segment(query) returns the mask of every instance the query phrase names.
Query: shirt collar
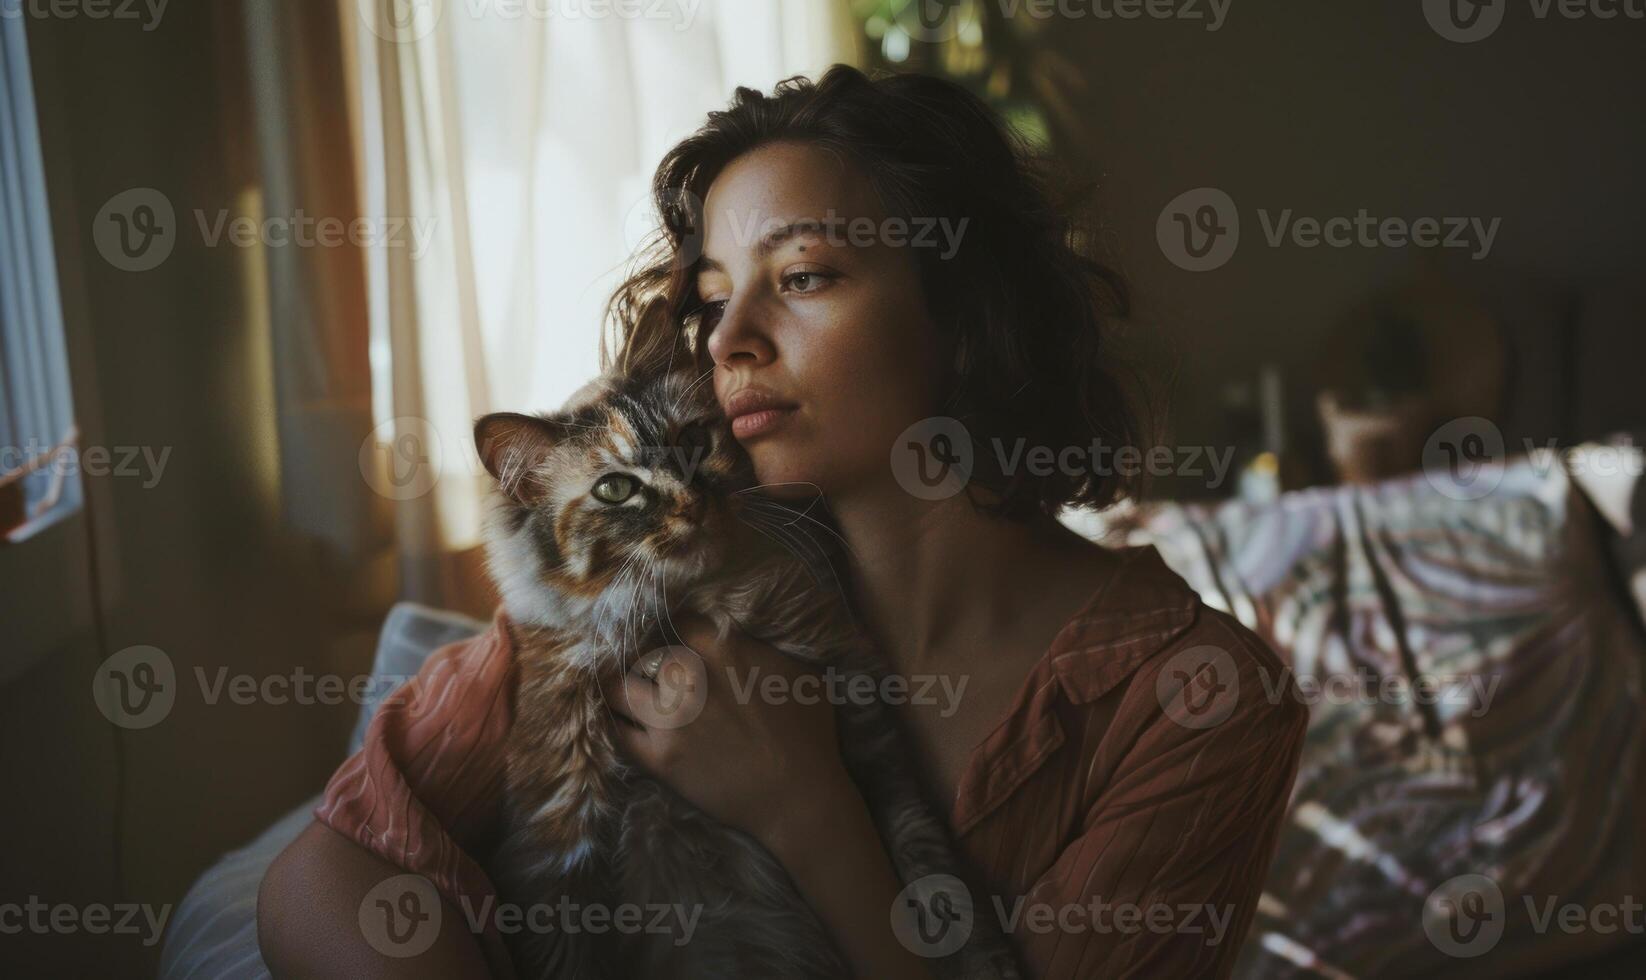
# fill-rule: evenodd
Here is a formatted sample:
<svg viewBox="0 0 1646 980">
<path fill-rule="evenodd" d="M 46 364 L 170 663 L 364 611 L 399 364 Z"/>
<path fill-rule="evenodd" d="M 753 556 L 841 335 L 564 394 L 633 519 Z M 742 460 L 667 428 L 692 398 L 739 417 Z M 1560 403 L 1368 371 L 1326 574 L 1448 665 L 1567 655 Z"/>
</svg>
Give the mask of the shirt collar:
<svg viewBox="0 0 1646 980">
<path fill-rule="evenodd" d="M 1046 655 L 1066 697 L 1077 705 L 1093 701 L 1110 691 L 1152 655 L 1160 651 L 1193 624 L 1198 598 L 1183 579 L 1165 565 L 1154 545 L 1115 549 L 1120 561 L 1103 586 L 1055 637 Z"/>
<path fill-rule="evenodd" d="M 1056 636 L 1045 655 L 1036 663 L 1014 705 L 998 726 L 974 749 L 954 799 L 951 823 L 956 835 L 964 835 L 1015 792 L 1064 743 L 1064 732 L 1056 706 L 1059 696 L 1076 705 L 1093 702 L 1118 686 L 1144 662 L 1193 626 L 1199 597 L 1163 562 L 1153 545 L 1114 549 L 1118 560 L 1104 583 Z"/>
</svg>

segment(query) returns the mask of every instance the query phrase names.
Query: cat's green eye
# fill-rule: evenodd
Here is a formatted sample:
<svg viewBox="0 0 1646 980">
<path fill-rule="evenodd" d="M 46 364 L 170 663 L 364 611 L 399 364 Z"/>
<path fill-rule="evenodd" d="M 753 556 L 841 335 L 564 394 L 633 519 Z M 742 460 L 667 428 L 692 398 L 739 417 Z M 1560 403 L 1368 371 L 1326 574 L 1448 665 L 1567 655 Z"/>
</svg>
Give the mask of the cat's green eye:
<svg viewBox="0 0 1646 980">
<path fill-rule="evenodd" d="M 597 499 L 609 504 L 621 504 L 633 496 L 638 489 L 638 481 L 629 475 L 618 473 L 604 475 L 593 487 L 591 493 Z"/>
</svg>

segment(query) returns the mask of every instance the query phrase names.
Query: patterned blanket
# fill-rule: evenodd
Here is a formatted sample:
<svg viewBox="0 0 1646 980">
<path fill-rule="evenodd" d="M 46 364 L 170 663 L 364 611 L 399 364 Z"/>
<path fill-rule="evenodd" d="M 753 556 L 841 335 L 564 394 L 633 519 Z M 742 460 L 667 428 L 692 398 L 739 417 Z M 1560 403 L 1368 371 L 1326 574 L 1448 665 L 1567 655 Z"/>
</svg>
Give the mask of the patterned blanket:
<svg viewBox="0 0 1646 980">
<path fill-rule="evenodd" d="M 1510 460 L 1494 493 L 1466 502 L 1436 491 L 1423 475 L 1370 487 L 1333 487 L 1288 494 L 1273 505 L 1165 506 L 1148 512 L 1133 540 L 1152 542 L 1209 604 L 1230 612 L 1269 641 L 1289 664 L 1311 710 L 1311 724 L 1289 817 L 1237 975 L 1244 977 L 1515 976 L 1547 970 L 1641 938 L 1646 926 L 1646 850 L 1637 843 L 1646 813 L 1646 720 L 1642 690 L 1643 641 L 1637 619 L 1608 567 L 1605 525 L 1553 456 Z"/>
</svg>

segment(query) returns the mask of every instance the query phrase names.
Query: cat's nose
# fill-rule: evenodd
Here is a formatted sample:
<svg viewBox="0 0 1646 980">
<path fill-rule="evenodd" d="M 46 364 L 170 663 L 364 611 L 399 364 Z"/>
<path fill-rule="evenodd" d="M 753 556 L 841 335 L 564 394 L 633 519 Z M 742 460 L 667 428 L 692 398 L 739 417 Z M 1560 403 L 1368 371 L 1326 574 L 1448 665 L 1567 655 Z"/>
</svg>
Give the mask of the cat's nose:
<svg viewBox="0 0 1646 980">
<path fill-rule="evenodd" d="M 706 512 L 706 502 L 702 497 L 694 496 L 678 502 L 675 508 L 674 516 L 679 519 L 694 523 L 700 523 Z"/>
</svg>

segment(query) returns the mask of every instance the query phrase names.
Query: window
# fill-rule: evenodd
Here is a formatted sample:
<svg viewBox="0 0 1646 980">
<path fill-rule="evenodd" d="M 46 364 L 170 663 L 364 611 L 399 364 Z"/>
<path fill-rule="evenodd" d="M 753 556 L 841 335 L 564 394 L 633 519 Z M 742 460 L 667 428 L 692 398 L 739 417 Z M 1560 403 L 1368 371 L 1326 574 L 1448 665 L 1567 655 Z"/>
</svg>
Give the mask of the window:
<svg viewBox="0 0 1646 980">
<path fill-rule="evenodd" d="M 75 446 L 77 442 L 63 325 L 31 79 L 22 17 L 0 17 L 0 541 L 19 542 L 80 509 L 82 499 Z"/>
</svg>

